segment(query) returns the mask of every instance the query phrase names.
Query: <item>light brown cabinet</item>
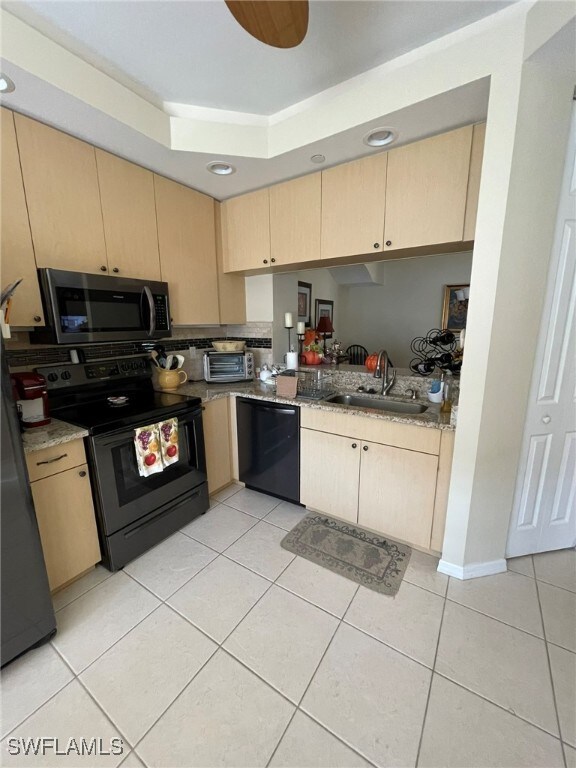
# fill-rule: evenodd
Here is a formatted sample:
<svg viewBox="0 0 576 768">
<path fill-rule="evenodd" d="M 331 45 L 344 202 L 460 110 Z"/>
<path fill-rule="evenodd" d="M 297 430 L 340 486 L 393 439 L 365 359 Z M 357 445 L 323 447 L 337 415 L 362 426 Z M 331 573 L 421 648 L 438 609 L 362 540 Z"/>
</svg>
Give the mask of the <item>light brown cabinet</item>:
<svg viewBox="0 0 576 768">
<path fill-rule="evenodd" d="M 359 254 L 378 253 L 383 251 L 384 222 L 385 217 L 387 189 L 387 172 L 388 152 L 375 155 L 331 168 L 321 173 L 322 193 L 321 255 L 322 259 L 351 256 Z"/>
<path fill-rule="evenodd" d="M 388 151 L 388 168 L 386 218 L 384 232 L 385 250 L 394 250 L 429 245 L 462 241 L 472 139 L 472 125 Z"/>
<path fill-rule="evenodd" d="M 1 112 L 1 151 L 0 160 L 2 172 L 2 189 L 0 213 L 2 225 L 0 231 L 0 247 L 2 288 L 21 277 L 22 281 L 15 293 L 9 318 L 11 324 L 17 326 L 40 326 L 44 324 L 42 304 L 36 272 L 36 266 L 22 179 L 13 113 L 3 108 Z"/>
<path fill-rule="evenodd" d="M 89 477 L 82 440 L 26 455 L 31 481 L 31 488 L 47 571 L 50 589 L 55 591 L 77 578 L 95 565 L 101 558 Z M 69 463 L 82 462 L 71 468 Z M 56 458 L 63 455 L 61 462 Z"/>
<path fill-rule="evenodd" d="M 159 176 L 155 175 L 154 179 L 161 272 L 162 280 L 169 284 L 171 312 L 174 325 L 219 324 L 219 315 L 215 236 L 214 201 L 211 197 Z"/>
<path fill-rule="evenodd" d="M 107 261 L 94 147 L 36 121 L 16 114 L 15 120 L 24 185 L 37 266 L 92 273 L 108 272 Z"/>
<path fill-rule="evenodd" d="M 451 468 L 454 433 L 345 414 L 336 414 L 318 409 L 301 409 L 301 476 L 300 499 L 307 507 L 347 520 L 426 549 L 441 551 Z M 318 457 L 322 457 L 322 470 L 318 471 Z"/>
<path fill-rule="evenodd" d="M 232 482 L 229 398 L 223 398 L 205 402 L 202 416 L 204 436 L 209 491 L 211 495 Z"/>
<path fill-rule="evenodd" d="M 430 547 L 438 462 L 437 456 L 375 443 L 363 441 L 358 501 L 358 524 L 426 548 Z"/>
<path fill-rule="evenodd" d="M 321 183 L 321 174 L 315 173 L 270 187 L 270 263 L 279 265 L 318 260 L 320 256 L 322 194 Z"/>
<path fill-rule="evenodd" d="M 226 200 L 221 205 L 223 241 L 223 264 L 225 272 L 250 270 L 267 268 L 271 266 L 269 188 Z"/>
<path fill-rule="evenodd" d="M 161 279 L 153 175 L 150 171 L 96 148 L 96 158 L 107 255 L 108 272 L 113 275 L 157 281 Z"/>
<path fill-rule="evenodd" d="M 486 129 L 486 123 L 474 125 L 473 130 L 472 144 L 470 165 L 467 194 L 466 208 L 463 239 L 466 241 L 474 240 L 480 185 L 482 164 L 484 149 Z"/>
<path fill-rule="evenodd" d="M 300 446 L 301 476 L 300 501 L 312 509 L 324 511 L 356 524 L 358 516 L 358 488 L 360 468 L 360 441 L 352 438 L 306 429 L 300 429 Z"/>
<path fill-rule="evenodd" d="M 215 230 L 219 307 L 219 320 L 221 324 L 246 324 L 245 278 L 242 274 L 224 273 L 221 203 L 215 202 Z"/>
</svg>

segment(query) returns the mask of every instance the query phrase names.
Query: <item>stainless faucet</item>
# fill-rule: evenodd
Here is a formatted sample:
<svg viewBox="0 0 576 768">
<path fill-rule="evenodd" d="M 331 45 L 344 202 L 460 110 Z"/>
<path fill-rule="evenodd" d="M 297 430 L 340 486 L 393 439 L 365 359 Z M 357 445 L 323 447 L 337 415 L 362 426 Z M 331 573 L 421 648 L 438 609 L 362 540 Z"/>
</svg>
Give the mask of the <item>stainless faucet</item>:
<svg viewBox="0 0 576 768">
<path fill-rule="evenodd" d="M 394 368 L 392 361 L 390 360 L 386 350 L 383 349 L 379 352 L 376 367 L 374 373 L 374 377 L 383 379 L 382 384 L 381 395 L 387 395 L 394 384 L 396 376 L 396 370 L 394 369 L 391 379 L 389 376 L 389 367 Z M 382 374 L 382 360 L 384 360 L 384 369 Z"/>
</svg>

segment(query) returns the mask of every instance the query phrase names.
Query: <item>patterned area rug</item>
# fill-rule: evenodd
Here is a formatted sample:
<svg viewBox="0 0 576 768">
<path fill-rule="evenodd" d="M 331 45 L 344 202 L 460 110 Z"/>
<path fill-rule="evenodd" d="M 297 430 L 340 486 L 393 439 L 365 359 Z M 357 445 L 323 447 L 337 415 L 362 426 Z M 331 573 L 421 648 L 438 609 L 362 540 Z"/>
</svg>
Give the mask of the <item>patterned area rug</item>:
<svg viewBox="0 0 576 768">
<path fill-rule="evenodd" d="M 369 532 L 352 524 L 317 513 L 308 513 L 285 537 L 281 543 L 283 548 L 377 592 L 392 596 L 397 593 L 411 556 L 411 548 L 405 545 Z"/>
</svg>

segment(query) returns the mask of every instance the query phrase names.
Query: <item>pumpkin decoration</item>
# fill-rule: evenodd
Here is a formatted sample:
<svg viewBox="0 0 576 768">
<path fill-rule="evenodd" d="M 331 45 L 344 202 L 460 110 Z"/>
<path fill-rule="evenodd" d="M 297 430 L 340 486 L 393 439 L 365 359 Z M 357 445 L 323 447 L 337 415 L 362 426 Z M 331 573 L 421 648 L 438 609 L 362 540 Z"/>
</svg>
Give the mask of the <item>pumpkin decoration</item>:
<svg viewBox="0 0 576 768">
<path fill-rule="evenodd" d="M 366 369 L 370 372 L 374 372 L 376 368 L 378 357 L 378 355 L 374 353 L 369 355 L 366 359 L 365 362 Z"/>
</svg>

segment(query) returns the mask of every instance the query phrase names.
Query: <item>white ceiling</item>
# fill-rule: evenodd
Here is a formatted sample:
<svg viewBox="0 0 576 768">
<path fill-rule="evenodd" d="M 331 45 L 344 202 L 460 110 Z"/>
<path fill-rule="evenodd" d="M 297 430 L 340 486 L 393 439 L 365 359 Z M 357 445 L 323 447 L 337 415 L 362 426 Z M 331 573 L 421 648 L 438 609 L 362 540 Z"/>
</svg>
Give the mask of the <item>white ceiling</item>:
<svg viewBox="0 0 576 768">
<path fill-rule="evenodd" d="M 83 60 L 170 114 L 178 111 L 174 104 L 270 115 L 455 30 L 501 10 L 513 0 L 311 0 L 309 32 L 302 46 L 284 51 L 266 46 L 252 38 L 235 22 L 222 0 L 88 0 L 28 2 L 2 2 L 2 7 Z M 320 168 L 310 165 L 310 155 L 322 152 L 330 165 L 368 153 L 360 138 L 383 120 L 363 124 L 271 159 L 225 156 L 216 157 L 233 162 L 239 171 L 231 177 L 219 178 L 207 173 L 204 166 L 214 155 L 171 150 L 43 80 L 37 72 L 33 74 L 5 61 L 2 68 L 16 81 L 17 91 L 1 99 L 6 105 L 221 199 Z M 479 82 L 382 117 L 400 131 L 400 144 L 486 117 L 488 81 Z"/>
<path fill-rule="evenodd" d="M 500 10 L 513 0 L 311 0 L 308 34 L 302 44 L 294 49 L 278 49 L 262 44 L 244 31 L 233 18 L 222 0 L 149 0 L 142 2 L 119 0 L 55 0 L 38 2 L 20 0 L 3 3 L 5 8 L 68 49 L 157 105 L 172 102 L 269 115 Z"/>
</svg>

